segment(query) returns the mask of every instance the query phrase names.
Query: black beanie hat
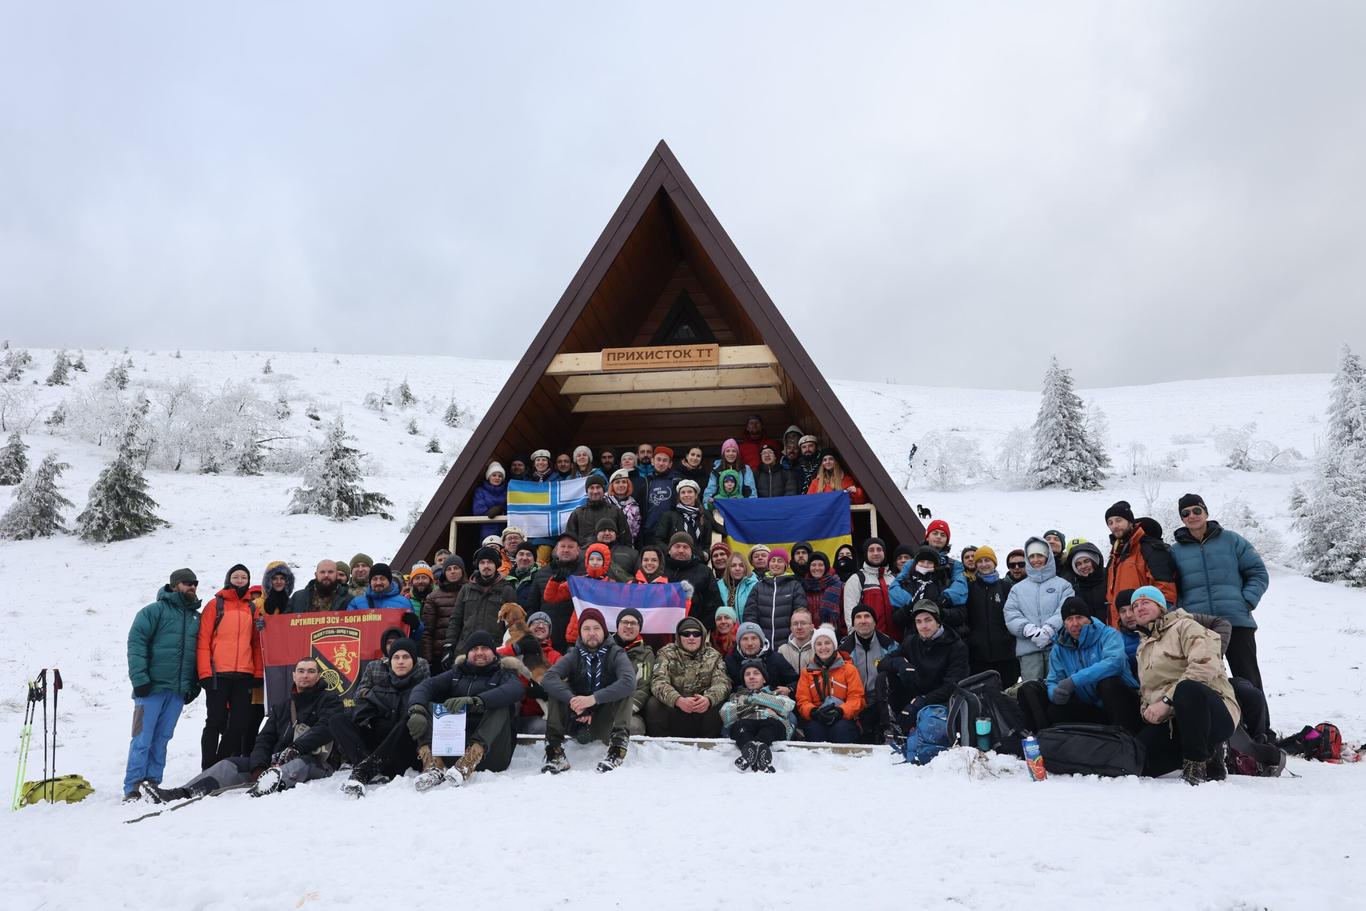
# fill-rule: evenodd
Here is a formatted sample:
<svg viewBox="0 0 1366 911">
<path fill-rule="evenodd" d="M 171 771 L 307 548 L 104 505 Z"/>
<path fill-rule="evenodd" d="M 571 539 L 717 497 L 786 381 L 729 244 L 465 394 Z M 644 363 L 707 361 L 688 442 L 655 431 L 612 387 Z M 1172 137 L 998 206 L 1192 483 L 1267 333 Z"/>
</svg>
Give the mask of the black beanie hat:
<svg viewBox="0 0 1366 911">
<path fill-rule="evenodd" d="M 893 558 L 892 563 L 894 565 L 897 558 L 904 555 L 914 559 L 917 549 L 914 545 L 908 544 L 902 544 L 897 547 L 893 553 Z"/>
<path fill-rule="evenodd" d="M 1133 596 L 1135 589 L 1126 589 L 1119 591 L 1116 595 L 1114 605 L 1116 611 L 1124 607 L 1131 605 Z"/>
<path fill-rule="evenodd" d="M 862 555 L 865 562 L 867 562 L 867 554 L 869 546 L 873 544 L 877 544 L 883 547 L 884 553 L 884 565 L 886 562 L 886 543 L 884 539 L 873 535 L 864 541 L 862 547 Z"/>
<path fill-rule="evenodd" d="M 495 572 L 501 563 L 501 555 L 497 550 L 490 546 L 482 546 L 474 553 L 474 562 L 476 567 L 478 567 L 479 562 L 486 559 L 492 561 L 495 565 Z"/>
<path fill-rule="evenodd" d="M 496 647 L 493 638 L 486 630 L 477 630 L 467 637 L 463 645 L 463 650 L 467 653 L 480 646 L 486 647 L 493 651 Z"/>
<path fill-rule="evenodd" d="M 1106 512 L 1104 518 L 1107 520 L 1112 517 L 1120 517 L 1125 519 L 1132 524 L 1135 520 L 1131 506 L 1127 501 L 1121 500 L 1113 504 Z"/>
<path fill-rule="evenodd" d="M 939 553 L 934 548 L 927 546 L 921 546 L 915 552 L 913 556 L 913 563 L 918 563 L 924 561 L 932 562 L 938 567 L 939 559 Z"/>
<path fill-rule="evenodd" d="M 741 662 L 741 680 L 743 683 L 743 674 L 746 669 L 753 668 L 759 671 L 766 685 L 769 681 L 769 676 L 768 669 L 762 659 L 758 658 L 749 658 Z"/>
<path fill-rule="evenodd" d="M 1180 498 L 1178 502 L 1178 510 L 1183 510 L 1192 506 L 1202 506 L 1208 513 L 1208 508 L 1203 499 L 1199 494 L 1191 493 L 1187 493 Z"/>
<path fill-rule="evenodd" d="M 393 574 L 391 568 L 387 563 L 380 562 L 372 565 L 370 571 L 370 577 L 380 576 L 393 581 Z"/>
<path fill-rule="evenodd" d="M 1090 611 L 1086 602 L 1083 598 L 1074 595 L 1065 599 L 1061 607 L 1061 618 L 1065 621 L 1068 617 L 1075 616 L 1083 616 L 1090 617 Z"/>
<path fill-rule="evenodd" d="M 231 566 L 225 574 L 224 581 L 224 588 L 231 588 L 230 578 L 235 571 L 241 570 L 247 573 L 249 582 L 251 577 L 250 570 L 244 565 L 240 563 Z"/>
<path fill-rule="evenodd" d="M 414 660 L 420 656 L 420 652 L 417 643 L 411 638 L 401 636 L 390 641 L 387 646 L 386 653 L 390 658 L 397 650 L 405 650 Z"/>
<path fill-rule="evenodd" d="M 617 616 L 617 622 L 618 626 L 623 617 L 634 617 L 639 625 L 643 625 L 643 616 L 640 610 L 633 607 L 627 607 L 619 612 Z"/>
<path fill-rule="evenodd" d="M 850 620 L 851 624 L 854 619 L 861 613 L 866 613 L 873 617 L 876 623 L 876 612 L 866 603 L 861 601 L 851 610 Z"/>
</svg>

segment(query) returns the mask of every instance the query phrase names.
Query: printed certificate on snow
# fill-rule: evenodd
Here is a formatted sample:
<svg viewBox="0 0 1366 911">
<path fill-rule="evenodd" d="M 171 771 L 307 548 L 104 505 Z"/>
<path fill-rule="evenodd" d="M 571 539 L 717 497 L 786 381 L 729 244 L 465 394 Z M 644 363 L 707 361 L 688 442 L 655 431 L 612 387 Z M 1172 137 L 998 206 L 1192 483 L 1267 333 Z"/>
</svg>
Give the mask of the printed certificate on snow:
<svg viewBox="0 0 1366 911">
<path fill-rule="evenodd" d="M 442 703 L 432 703 L 432 754 L 438 756 L 461 756 L 465 753 L 466 735 L 466 713 L 462 711 L 457 713 L 450 712 Z"/>
</svg>

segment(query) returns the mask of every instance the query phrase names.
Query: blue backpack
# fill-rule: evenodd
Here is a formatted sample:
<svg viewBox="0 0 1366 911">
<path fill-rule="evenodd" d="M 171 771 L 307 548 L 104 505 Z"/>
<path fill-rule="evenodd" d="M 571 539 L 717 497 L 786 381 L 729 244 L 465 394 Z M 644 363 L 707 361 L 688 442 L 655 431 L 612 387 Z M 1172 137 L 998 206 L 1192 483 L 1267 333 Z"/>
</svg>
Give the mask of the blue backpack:
<svg viewBox="0 0 1366 911">
<path fill-rule="evenodd" d="M 942 705 L 932 705 L 924 708 L 918 713 L 915 728 L 907 734 L 904 750 L 904 755 L 907 762 L 919 765 L 926 764 L 952 744 L 948 726 L 948 709 Z"/>
</svg>

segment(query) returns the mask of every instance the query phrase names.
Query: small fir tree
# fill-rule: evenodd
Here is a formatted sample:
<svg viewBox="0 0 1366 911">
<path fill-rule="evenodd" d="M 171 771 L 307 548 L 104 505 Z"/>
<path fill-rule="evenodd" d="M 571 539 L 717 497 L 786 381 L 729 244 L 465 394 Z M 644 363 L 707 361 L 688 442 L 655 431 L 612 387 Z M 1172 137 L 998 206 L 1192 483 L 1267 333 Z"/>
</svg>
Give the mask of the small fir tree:
<svg viewBox="0 0 1366 911">
<path fill-rule="evenodd" d="M 417 404 L 417 400 L 412 392 L 406 377 L 400 384 L 397 391 L 398 405 L 402 410 Z"/>
<path fill-rule="evenodd" d="M 1300 551 L 1312 577 L 1321 581 L 1344 580 L 1353 585 L 1366 586 L 1366 458 L 1366 374 L 1359 358 L 1344 344 L 1337 372 L 1332 381 L 1328 411 L 1327 444 L 1319 451 L 1315 479 L 1297 524 L 1302 531 Z"/>
<path fill-rule="evenodd" d="M 271 359 L 268 358 L 263 366 L 261 371 L 263 375 L 269 375 L 273 373 L 273 369 Z"/>
<path fill-rule="evenodd" d="M 70 362 L 66 353 L 63 349 L 56 355 L 52 369 L 44 384 L 50 386 L 68 385 L 69 380 Z"/>
<path fill-rule="evenodd" d="M 429 440 L 426 447 L 426 451 L 429 453 L 440 453 L 443 451 L 439 441 L 434 434 Z"/>
<path fill-rule="evenodd" d="M 63 426 L 66 421 L 66 411 L 64 403 L 59 403 L 45 419 L 43 424 L 50 428 L 55 428 Z"/>
<path fill-rule="evenodd" d="M 448 426 L 454 428 L 461 426 L 462 416 L 462 412 L 457 402 L 453 398 L 444 413 L 443 418 L 444 423 Z"/>
<path fill-rule="evenodd" d="M 415 418 L 411 418 L 405 427 L 407 434 L 416 436 L 421 432 Z"/>
<path fill-rule="evenodd" d="M 24 475 L 28 468 L 27 448 L 17 430 L 12 433 L 3 449 L 0 449 L 0 486 L 6 486 L 18 484 L 23 480 Z"/>
<path fill-rule="evenodd" d="M 242 476 L 259 476 L 263 474 L 265 459 L 264 447 L 262 443 L 253 438 L 248 439 L 237 454 L 234 466 L 235 474 Z"/>
<path fill-rule="evenodd" d="M 294 490 L 289 512 L 296 514 L 304 513 L 322 515 L 337 521 L 373 514 L 386 519 L 393 517 L 383 510 L 393 503 L 382 494 L 364 491 L 361 487 L 360 453 L 347 442 L 350 438 L 345 429 L 343 419 L 339 416 L 330 426 L 323 447 L 306 472 L 301 486 Z"/>
<path fill-rule="evenodd" d="M 1104 477 L 1102 453 L 1087 432 L 1083 404 L 1074 391 L 1070 371 L 1061 367 L 1055 357 L 1051 362 L 1044 379 L 1039 411 L 1034 424 L 1034 444 L 1030 472 L 1036 487 L 1063 487 L 1073 490 L 1090 490 L 1099 488 Z"/>
<path fill-rule="evenodd" d="M 49 454 L 42 461 L 32 475 L 19 484 L 12 506 L 0 519 L 0 538 L 12 540 L 25 540 L 40 537 L 50 537 L 59 532 L 66 533 L 62 517 L 63 510 L 72 507 L 72 503 L 58 492 L 56 482 L 61 472 L 70 466 L 66 463 L 60 462 L 55 455 Z"/>
<path fill-rule="evenodd" d="M 151 403 L 144 399 L 140 407 L 134 410 L 121 436 L 117 452 L 111 464 L 104 469 L 91 489 L 86 507 L 76 518 L 76 531 L 86 541 L 103 543 L 137 538 L 167 524 L 154 513 L 158 505 L 147 492 L 147 482 L 143 474 L 147 456 L 145 418 Z"/>
<path fill-rule="evenodd" d="M 129 380 L 128 366 L 117 362 L 108 372 L 104 379 L 105 384 L 111 388 L 119 390 L 126 390 Z"/>
<path fill-rule="evenodd" d="M 72 362 L 71 366 L 73 370 L 84 373 L 88 372 L 88 369 L 84 359 L 83 353 L 78 353 L 77 358 Z"/>
</svg>

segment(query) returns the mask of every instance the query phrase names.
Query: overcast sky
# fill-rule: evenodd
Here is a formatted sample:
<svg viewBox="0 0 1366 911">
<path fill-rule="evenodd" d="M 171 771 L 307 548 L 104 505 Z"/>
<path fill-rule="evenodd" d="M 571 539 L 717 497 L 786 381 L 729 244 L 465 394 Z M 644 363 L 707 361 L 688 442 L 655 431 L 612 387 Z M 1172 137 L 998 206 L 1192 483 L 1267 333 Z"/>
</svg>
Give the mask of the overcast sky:
<svg viewBox="0 0 1366 911">
<path fill-rule="evenodd" d="M 1332 369 L 1340 341 L 1366 345 L 1366 3 L 976 3 L 810 4 L 486 4 L 487 12 L 456 3 L 76 4 L 0 1 L 0 334 L 30 346 L 364 350 L 372 348 L 516 359 L 558 298 L 658 139 L 665 138 L 819 365 L 832 377 L 1035 389 L 1052 352 L 1086 385 Z"/>
</svg>

